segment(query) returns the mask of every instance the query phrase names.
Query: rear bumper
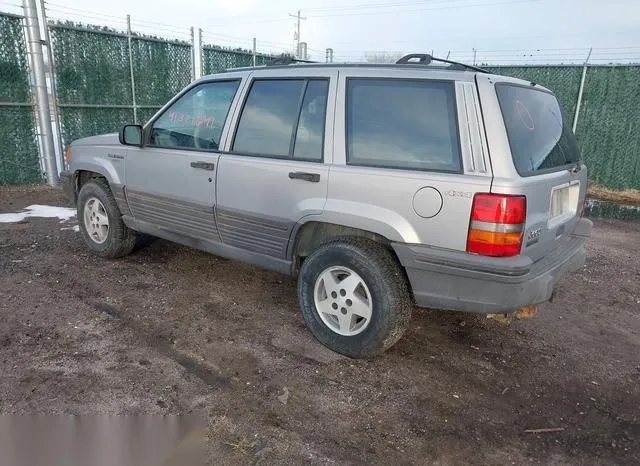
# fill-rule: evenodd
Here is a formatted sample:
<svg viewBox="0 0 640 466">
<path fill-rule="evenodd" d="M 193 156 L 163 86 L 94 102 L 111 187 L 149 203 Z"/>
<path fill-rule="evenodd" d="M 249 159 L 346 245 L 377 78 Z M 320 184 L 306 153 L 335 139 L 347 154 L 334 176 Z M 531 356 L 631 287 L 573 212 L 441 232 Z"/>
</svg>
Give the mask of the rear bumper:
<svg viewBox="0 0 640 466">
<path fill-rule="evenodd" d="M 558 281 L 568 273 L 578 270 L 584 265 L 586 258 L 585 243 L 591 232 L 592 222 L 586 219 L 581 219 L 572 235 L 563 239 L 552 253 L 535 263 L 525 256 L 519 256 L 511 258 L 488 258 L 455 251 L 441 250 L 423 246 L 394 243 L 393 247 L 408 275 L 417 305 L 423 307 L 485 313 L 498 313 L 515 311 L 527 305 L 541 303 L 549 300 Z"/>
<path fill-rule="evenodd" d="M 74 187 L 73 178 L 73 174 L 69 171 L 62 171 L 60 174 L 60 182 L 66 195 L 75 207 L 76 201 L 76 195 Z"/>
</svg>

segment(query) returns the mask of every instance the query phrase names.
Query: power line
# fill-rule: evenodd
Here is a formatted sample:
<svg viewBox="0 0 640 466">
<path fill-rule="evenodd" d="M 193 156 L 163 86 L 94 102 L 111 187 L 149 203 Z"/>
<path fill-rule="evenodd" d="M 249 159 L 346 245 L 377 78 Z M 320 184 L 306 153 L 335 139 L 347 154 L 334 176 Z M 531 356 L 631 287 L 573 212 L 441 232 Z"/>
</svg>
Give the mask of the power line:
<svg viewBox="0 0 640 466">
<path fill-rule="evenodd" d="M 538 2 L 543 0 L 519 0 L 515 1 L 509 1 L 486 3 L 479 3 L 460 5 L 436 7 L 434 8 L 426 8 L 403 10 L 394 12 L 392 11 L 379 11 L 356 13 L 351 13 L 329 14 L 312 16 L 312 18 L 342 17 L 353 16 L 371 15 L 390 14 L 409 13 L 413 12 L 430 11 L 456 9 L 478 7 L 506 5 L 521 4 Z"/>
<path fill-rule="evenodd" d="M 68 10 L 81 13 L 93 15 L 121 19 L 125 18 L 123 16 L 119 16 L 111 15 L 93 11 L 74 8 L 58 4 L 54 2 L 53 3 L 49 2 L 45 2 L 45 5 L 50 5 L 57 9 Z M 49 10 L 49 8 L 46 9 Z"/>
</svg>

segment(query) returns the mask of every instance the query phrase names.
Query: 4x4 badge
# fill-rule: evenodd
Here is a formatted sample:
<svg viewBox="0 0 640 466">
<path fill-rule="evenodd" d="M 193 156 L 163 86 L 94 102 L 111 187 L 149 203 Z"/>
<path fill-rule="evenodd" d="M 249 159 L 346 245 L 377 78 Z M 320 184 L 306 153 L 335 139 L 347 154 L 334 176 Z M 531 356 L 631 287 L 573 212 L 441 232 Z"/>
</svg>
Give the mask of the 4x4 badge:
<svg viewBox="0 0 640 466">
<path fill-rule="evenodd" d="M 527 234 L 526 241 L 526 245 L 527 247 L 538 242 L 542 234 L 542 230 L 541 228 L 537 228 L 537 229 L 532 230 Z"/>
</svg>

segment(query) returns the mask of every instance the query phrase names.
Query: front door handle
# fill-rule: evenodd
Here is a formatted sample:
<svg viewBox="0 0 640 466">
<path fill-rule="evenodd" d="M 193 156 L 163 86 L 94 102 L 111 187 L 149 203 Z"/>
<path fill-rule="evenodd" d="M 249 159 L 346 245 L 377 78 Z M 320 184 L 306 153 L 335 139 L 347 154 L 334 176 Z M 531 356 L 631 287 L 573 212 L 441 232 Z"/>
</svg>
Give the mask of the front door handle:
<svg viewBox="0 0 640 466">
<path fill-rule="evenodd" d="M 192 168 L 205 169 L 203 170 L 214 171 L 215 169 L 215 164 L 210 162 L 198 161 L 196 162 L 191 162 L 190 165 Z"/>
<path fill-rule="evenodd" d="M 316 183 L 320 181 L 320 174 L 315 173 L 299 172 L 289 172 L 289 175 L 288 175 L 290 179 L 298 179 L 310 182 L 314 182 Z"/>
</svg>

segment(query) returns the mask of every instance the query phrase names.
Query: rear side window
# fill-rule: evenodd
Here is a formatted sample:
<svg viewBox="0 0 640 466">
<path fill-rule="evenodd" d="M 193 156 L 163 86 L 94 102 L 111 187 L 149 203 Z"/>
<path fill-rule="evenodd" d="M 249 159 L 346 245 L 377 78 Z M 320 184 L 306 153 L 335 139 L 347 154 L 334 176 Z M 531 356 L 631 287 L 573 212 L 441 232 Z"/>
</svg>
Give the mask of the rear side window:
<svg viewBox="0 0 640 466">
<path fill-rule="evenodd" d="M 347 164 L 354 165 L 452 172 L 460 172 L 461 162 L 456 117 L 453 82 L 389 79 L 347 79 Z"/>
<path fill-rule="evenodd" d="M 328 87 L 328 79 L 284 79 L 282 80 L 255 80 L 252 85 L 242 111 L 233 145 L 233 151 L 244 154 L 280 158 L 293 158 L 301 160 L 322 161 L 322 156 Z"/>
<path fill-rule="evenodd" d="M 580 160 L 580 151 L 575 138 L 569 125 L 564 120 L 562 111 L 554 95 L 546 91 L 529 87 L 509 84 L 496 84 L 496 90 L 508 137 L 513 160 L 518 173 L 523 176 L 533 175 L 540 172 L 554 171 L 576 163 Z"/>
</svg>

